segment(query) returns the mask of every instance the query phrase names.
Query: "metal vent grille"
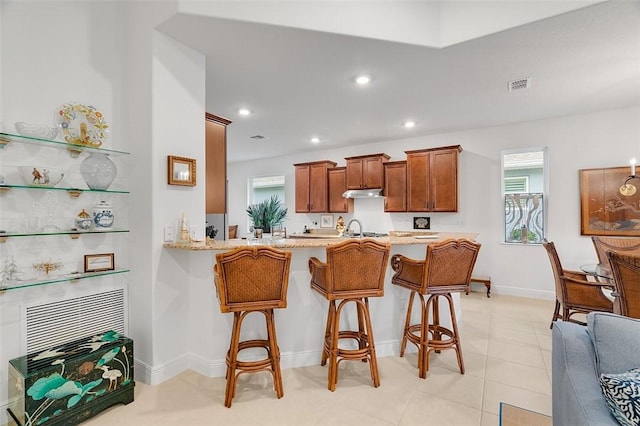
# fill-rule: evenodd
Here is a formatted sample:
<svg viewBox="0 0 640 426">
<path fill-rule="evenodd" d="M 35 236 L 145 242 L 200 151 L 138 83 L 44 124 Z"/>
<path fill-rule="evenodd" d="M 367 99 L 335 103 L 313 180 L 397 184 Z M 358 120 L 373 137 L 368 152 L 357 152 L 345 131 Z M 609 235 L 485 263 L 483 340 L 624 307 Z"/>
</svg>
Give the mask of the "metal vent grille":
<svg viewBox="0 0 640 426">
<path fill-rule="evenodd" d="M 259 140 L 266 139 L 266 137 L 262 135 L 256 135 L 249 137 L 254 140 Z"/>
<path fill-rule="evenodd" d="M 530 88 L 531 84 L 531 78 L 525 78 L 516 80 L 509 82 L 508 87 L 509 92 L 514 91 L 526 89 Z"/>
<path fill-rule="evenodd" d="M 26 352 L 30 353 L 109 330 L 113 330 L 126 336 L 126 298 L 125 289 L 117 289 L 109 291 L 40 305 L 26 306 Z"/>
</svg>

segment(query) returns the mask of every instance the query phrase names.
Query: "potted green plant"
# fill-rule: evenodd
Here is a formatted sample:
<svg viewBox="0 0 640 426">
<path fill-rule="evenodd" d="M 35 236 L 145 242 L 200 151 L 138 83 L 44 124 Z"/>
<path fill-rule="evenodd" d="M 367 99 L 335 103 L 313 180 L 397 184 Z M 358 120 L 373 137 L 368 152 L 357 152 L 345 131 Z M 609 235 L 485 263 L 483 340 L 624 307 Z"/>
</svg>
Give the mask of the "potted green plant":
<svg viewBox="0 0 640 426">
<path fill-rule="evenodd" d="M 273 195 L 270 199 L 249 206 L 246 210 L 252 221 L 254 229 L 261 229 L 266 233 L 270 233 L 272 225 L 280 223 L 285 219 L 288 209 L 283 206 L 277 195 Z"/>
</svg>

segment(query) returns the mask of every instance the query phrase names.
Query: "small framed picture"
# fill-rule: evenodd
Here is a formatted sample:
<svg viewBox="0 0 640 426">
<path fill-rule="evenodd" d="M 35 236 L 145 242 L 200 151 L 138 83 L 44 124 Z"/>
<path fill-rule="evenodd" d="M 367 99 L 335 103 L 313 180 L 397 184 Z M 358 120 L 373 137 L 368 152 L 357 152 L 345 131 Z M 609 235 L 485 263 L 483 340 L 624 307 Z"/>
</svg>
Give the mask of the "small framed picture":
<svg viewBox="0 0 640 426">
<path fill-rule="evenodd" d="M 173 185 L 192 186 L 196 186 L 196 160 L 184 157 L 168 156 L 168 184 Z"/>
<path fill-rule="evenodd" d="M 84 256 L 84 272 L 97 272 L 113 270 L 115 269 L 114 258 L 114 253 L 107 253 L 105 254 L 93 254 Z"/>
<path fill-rule="evenodd" d="M 333 215 L 321 215 L 320 220 L 320 227 L 323 228 L 333 228 L 334 224 Z"/>
</svg>

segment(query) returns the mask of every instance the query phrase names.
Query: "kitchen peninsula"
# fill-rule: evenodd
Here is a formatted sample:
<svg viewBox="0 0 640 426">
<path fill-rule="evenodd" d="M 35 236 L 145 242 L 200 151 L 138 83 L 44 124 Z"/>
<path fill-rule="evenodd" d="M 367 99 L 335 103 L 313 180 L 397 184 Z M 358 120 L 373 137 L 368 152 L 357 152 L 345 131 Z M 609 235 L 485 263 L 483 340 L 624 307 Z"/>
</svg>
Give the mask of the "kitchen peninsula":
<svg viewBox="0 0 640 426">
<path fill-rule="evenodd" d="M 290 368 L 320 364 L 325 328 L 327 303 L 321 296 L 310 290 L 308 260 L 313 256 L 325 261 L 325 246 L 345 240 L 341 238 L 326 238 L 309 236 L 309 238 L 288 238 L 275 241 L 265 237 L 262 241 L 241 239 L 218 241 L 179 243 L 163 243 L 163 263 L 166 267 L 166 281 L 171 283 L 174 291 L 187 292 L 197 309 L 185 308 L 183 315 L 196 318 L 199 325 L 197 342 L 192 343 L 198 347 L 198 353 L 207 355 L 192 360 L 188 367 L 210 377 L 219 377 L 225 374 L 225 356 L 231 330 L 232 317 L 220 313 L 213 282 L 214 251 L 226 251 L 243 246 L 265 244 L 292 252 L 292 257 L 287 298 L 287 308 L 276 311 L 276 326 L 281 355 L 281 368 Z M 377 355 L 381 357 L 398 355 L 409 292 L 390 284 L 393 271 L 387 264 L 384 297 L 370 299 L 370 305 Z M 401 254 L 416 259 L 425 259 L 427 245 L 449 238 L 466 238 L 475 240 L 478 233 L 426 232 L 392 232 L 388 236 L 373 238 L 391 244 L 391 254 Z M 246 319 L 247 333 L 263 329 L 263 319 L 257 315 Z M 460 310 L 459 294 L 453 294 L 459 320 L 464 315 Z M 442 304 L 443 314 L 448 307 Z"/>
<path fill-rule="evenodd" d="M 287 238 L 280 240 L 274 240 L 268 237 L 261 239 L 233 239 L 224 241 L 220 240 L 216 240 L 185 242 L 172 242 L 163 244 L 164 248 L 187 250 L 230 250 L 239 247 L 247 246 L 266 245 L 278 248 L 285 249 L 325 247 L 328 245 L 337 243 L 345 239 L 340 237 L 315 236 L 315 234 L 309 234 L 308 237 L 298 236 L 295 238 Z M 424 245 L 450 238 L 466 238 L 471 240 L 475 240 L 478 234 L 476 233 L 458 233 L 426 232 L 400 232 L 392 231 L 389 236 L 375 237 L 376 241 L 387 242 L 393 246 L 398 245 Z"/>
</svg>

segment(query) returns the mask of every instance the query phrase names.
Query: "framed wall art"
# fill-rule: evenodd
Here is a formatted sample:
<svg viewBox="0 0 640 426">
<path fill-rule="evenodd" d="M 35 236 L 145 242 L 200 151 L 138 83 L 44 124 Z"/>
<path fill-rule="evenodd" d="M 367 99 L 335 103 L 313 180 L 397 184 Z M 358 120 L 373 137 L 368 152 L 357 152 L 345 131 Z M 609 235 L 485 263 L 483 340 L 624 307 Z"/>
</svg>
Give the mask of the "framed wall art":
<svg viewBox="0 0 640 426">
<path fill-rule="evenodd" d="M 585 169 L 579 171 L 580 185 L 581 227 L 581 235 L 640 236 L 640 178 L 631 179 L 625 184 L 630 173 L 629 167 L 613 167 L 615 168 Z"/>
<path fill-rule="evenodd" d="M 196 186 L 196 160 L 188 158 L 175 156 L 168 156 L 168 184 L 173 185 L 192 186 Z"/>
<path fill-rule="evenodd" d="M 85 273 L 106 271 L 115 270 L 114 253 L 107 253 L 105 254 L 93 254 L 84 256 L 84 271 Z"/>
<path fill-rule="evenodd" d="M 334 224 L 333 215 L 328 214 L 324 214 L 320 216 L 320 227 L 323 228 L 333 228 Z"/>
</svg>

